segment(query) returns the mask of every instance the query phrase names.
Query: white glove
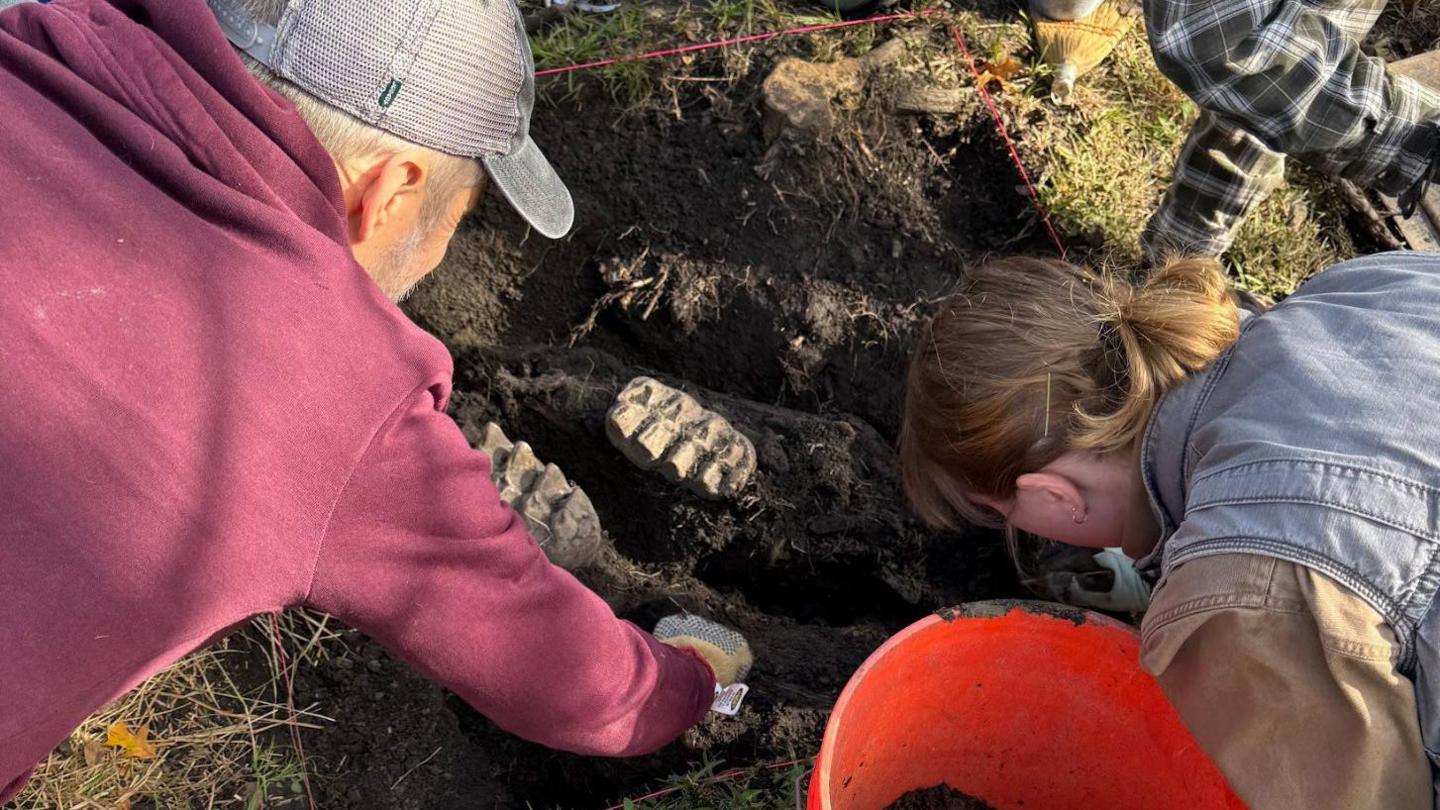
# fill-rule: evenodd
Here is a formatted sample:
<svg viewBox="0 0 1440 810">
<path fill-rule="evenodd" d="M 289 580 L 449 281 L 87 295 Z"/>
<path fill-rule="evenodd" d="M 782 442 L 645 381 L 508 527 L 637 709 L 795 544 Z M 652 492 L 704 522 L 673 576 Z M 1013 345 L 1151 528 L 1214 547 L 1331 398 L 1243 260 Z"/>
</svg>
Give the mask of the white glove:
<svg viewBox="0 0 1440 810">
<path fill-rule="evenodd" d="M 1108 591 L 1089 591 L 1084 588 L 1083 580 L 1077 578 L 1070 583 L 1068 593 L 1070 604 L 1114 612 L 1142 613 L 1149 608 L 1151 590 L 1149 584 L 1142 578 L 1133 561 L 1119 548 L 1107 548 L 1093 555 L 1095 562 L 1114 573 L 1114 583 Z"/>
<path fill-rule="evenodd" d="M 1149 607 L 1150 585 L 1143 579 L 1131 560 L 1118 548 L 1109 548 L 1096 552 L 1077 547 L 1054 544 L 1041 553 L 1037 562 L 1039 576 L 1024 580 L 1024 584 L 1040 596 L 1074 606 L 1123 613 L 1142 613 Z"/>
<path fill-rule="evenodd" d="M 724 687 L 743 680 L 753 664 L 753 655 L 747 641 L 738 632 L 702 617 L 689 613 L 666 616 L 656 624 L 654 636 L 663 643 L 692 650 L 703 658 L 713 671 L 719 686 Z"/>
</svg>

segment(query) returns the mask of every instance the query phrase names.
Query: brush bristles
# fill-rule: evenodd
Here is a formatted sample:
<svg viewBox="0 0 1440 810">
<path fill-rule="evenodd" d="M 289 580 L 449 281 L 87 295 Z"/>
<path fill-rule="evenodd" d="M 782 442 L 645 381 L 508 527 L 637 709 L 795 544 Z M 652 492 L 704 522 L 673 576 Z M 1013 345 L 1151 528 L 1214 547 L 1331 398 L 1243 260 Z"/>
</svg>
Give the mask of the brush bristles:
<svg viewBox="0 0 1440 810">
<path fill-rule="evenodd" d="M 1135 23 L 1136 18 L 1123 12 L 1121 4 L 1113 0 L 1105 0 L 1092 15 L 1082 20 L 1072 21 L 1058 21 L 1035 18 L 1035 30 L 1038 50 L 1043 61 L 1059 70 L 1067 65 L 1073 68 L 1072 77 L 1079 77 L 1093 69 L 1110 54 Z"/>
</svg>

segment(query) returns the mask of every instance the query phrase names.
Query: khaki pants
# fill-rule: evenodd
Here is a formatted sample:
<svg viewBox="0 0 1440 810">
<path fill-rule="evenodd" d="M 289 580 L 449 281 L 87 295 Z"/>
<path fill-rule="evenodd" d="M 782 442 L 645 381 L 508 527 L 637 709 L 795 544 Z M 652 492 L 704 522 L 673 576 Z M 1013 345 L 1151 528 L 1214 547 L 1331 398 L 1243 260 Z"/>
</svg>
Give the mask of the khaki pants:
<svg viewBox="0 0 1440 810">
<path fill-rule="evenodd" d="M 1231 554 L 1196 559 L 1176 567 L 1156 594 L 1142 625 L 1142 664 L 1154 675 L 1191 730 L 1243 800 L 1254 810 L 1289 808 L 1370 808 L 1430 810 L 1433 806 L 1430 766 L 1421 744 L 1413 684 L 1395 670 L 1398 645 L 1383 619 L 1357 596 L 1327 576 L 1292 563 L 1257 555 Z"/>
</svg>

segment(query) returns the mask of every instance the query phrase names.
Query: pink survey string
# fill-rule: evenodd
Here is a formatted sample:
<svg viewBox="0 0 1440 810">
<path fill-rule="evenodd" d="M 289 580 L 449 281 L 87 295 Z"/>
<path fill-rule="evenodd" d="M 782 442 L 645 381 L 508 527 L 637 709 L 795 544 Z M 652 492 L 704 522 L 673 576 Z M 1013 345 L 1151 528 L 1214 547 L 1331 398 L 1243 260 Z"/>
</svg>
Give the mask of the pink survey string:
<svg viewBox="0 0 1440 810">
<path fill-rule="evenodd" d="M 1035 209 L 1040 216 L 1043 224 L 1063 260 L 1067 259 L 1067 252 L 1038 193 L 1010 135 L 1004 119 L 993 99 L 970 53 L 960 32 L 955 26 L 951 24 L 950 31 L 955 42 L 967 62 L 981 96 L 985 103 L 1009 152 L 1010 156 L 1032 199 Z"/>
<path fill-rule="evenodd" d="M 902 12 L 853 20 L 805 26 L 636 54 L 536 71 L 536 77 L 554 76 L 630 62 L 664 58 L 713 49 L 763 41 L 793 35 L 831 31 L 859 26 L 872 26 L 890 22 L 931 17 L 945 12 L 938 9 L 926 9 L 914 12 Z M 994 101 L 958 28 L 951 24 L 949 29 L 976 82 L 976 86 L 1006 146 L 1013 163 L 1025 186 L 1044 227 L 1063 259 L 1067 258 L 1067 252 L 1009 133 L 1003 116 Z"/>
<path fill-rule="evenodd" d="M 934 10 L 924 10 L 917 12 L 903 12 L 854 20 L 804 26 L 778 31 L 767 32 L 729 39 L 700 43 L 645 53 L 611 58 L 598 61 L 536 71 L 536 77 L 562 74 L 624 63 L 675 56 L 700 51 L 762 41 L 786 36 L 829 31 L 859 26 L 869 26 L 894 21 L 923 18 L 938 13 Z"/>
</svg>

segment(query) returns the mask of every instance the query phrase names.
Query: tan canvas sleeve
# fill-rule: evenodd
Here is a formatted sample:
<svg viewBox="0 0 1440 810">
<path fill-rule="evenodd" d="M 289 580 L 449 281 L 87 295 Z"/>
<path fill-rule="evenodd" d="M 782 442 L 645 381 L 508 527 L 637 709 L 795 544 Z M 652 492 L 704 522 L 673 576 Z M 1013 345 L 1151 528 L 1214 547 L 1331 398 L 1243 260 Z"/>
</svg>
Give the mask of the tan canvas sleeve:
<svg viewBox="0 0 1440 810">
<path fill-rule="evenodd" d="M 1398 646 L 1385 621 L 1361 599 L 1325 575 L 1285 561 L 1255 555 L 1235 554 L 1196 559 L 1175 568 L 1158 591 L 1142 626 L 1142 663 L 1156 678 L 1198 740 L 1253 810 L 1292 808 L 1374 808 L 1427 810 L 1432 807 L 1431 773 L 1420 739 L 1413 685 L 1395 669 Z"/>
</svg>

